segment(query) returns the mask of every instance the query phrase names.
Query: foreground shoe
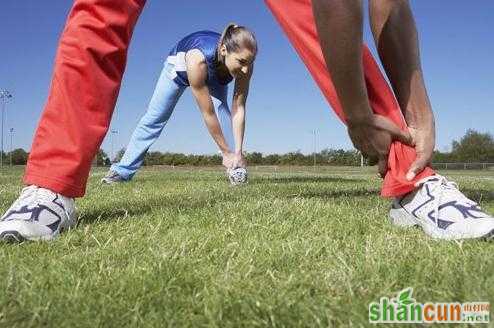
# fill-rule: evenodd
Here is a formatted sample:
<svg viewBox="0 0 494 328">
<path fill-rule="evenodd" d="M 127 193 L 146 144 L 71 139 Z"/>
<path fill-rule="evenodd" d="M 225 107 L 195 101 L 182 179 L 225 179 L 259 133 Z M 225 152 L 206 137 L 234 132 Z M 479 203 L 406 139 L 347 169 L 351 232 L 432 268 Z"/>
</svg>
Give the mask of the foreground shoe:
<svg viewBox="0 0 494 328">
<path fill-rule="evenodd" d="M 0 220 L 0 240 L 14 242 L 21 242 L 25 240 L 51 240 L 55 238 L 63 231 L 72 227 L 76 224 L 74 200 L 51 191 L 47 189 L 34 186 L 30 186 L 23 189 L 20 196 L 13 204 Z"/>
<path fill-rule="evenodd" d="M 439 175 L 434 175 L 419 181 L 416 185 L 417 189 L 401 198 L 395 199 L 390 210 L 390 219 L 392 223 L 398 226 L 405 227 L 420 225 L 425 233 L 434 238 L 451 240 L 456 239 L 486 238 L 494 240 L 494 218 L 482 211 L 478 204 L 468 198 L 458 190 L 456 183 L 449 181 L 444 177 Z"/>
<path fill-rule="evenodd" d="M 122 182 L 126 182 L 126 180 L 116 172 L 111 170 L 109 170 L 107 174 L 104 178 L 101 179 L 101 183 L 110 184 L 118 183 Z"/>
</svg>

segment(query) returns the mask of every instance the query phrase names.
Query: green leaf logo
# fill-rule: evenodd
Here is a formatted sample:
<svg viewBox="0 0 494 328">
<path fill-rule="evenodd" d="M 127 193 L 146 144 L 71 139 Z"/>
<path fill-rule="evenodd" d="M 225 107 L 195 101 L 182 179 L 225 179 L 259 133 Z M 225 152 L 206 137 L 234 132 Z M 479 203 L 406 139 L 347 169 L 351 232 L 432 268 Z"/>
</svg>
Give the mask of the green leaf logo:
<svg viewBox="0 0 494 328">
<path fill-rule="evenodd" d="M 400 291 L 397 298 L 399 304 L 407 305 L 415 303 L 415 299 L 412 298 L 413 289 L 414 288 L 410 287 Z"/>
</svg>

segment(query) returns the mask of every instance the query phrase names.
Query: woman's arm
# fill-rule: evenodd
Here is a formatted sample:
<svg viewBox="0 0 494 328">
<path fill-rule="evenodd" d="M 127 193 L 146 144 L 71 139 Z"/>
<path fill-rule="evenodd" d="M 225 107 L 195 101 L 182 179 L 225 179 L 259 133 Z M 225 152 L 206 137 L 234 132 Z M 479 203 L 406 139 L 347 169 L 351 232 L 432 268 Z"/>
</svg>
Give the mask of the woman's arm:
<svg viewBox="0 0 494 328">
<path fill-rule="evenodd" d="M 198 49 L 194 49 L 187 52 L 186 57 L 187 74 L 191 90 L 195 98 L 209 132 L 218 146 L 223 155 L 224 160 L 223 164 L 228 167 L 232 167 L 232 154 L 226 142 L 219 123 L 210 94 L 209 89 L 206 83 L 207 75 L 207 66 L 204 55 Z"/>
<path fill-rule="evenodd" d="M 245 128 L 246 104 L 253 68 L 252 66 L 246 74 L 238 77 L 236 77 L 232 105 L 232 124 L 235 143 L 235 148 L 234 152 L 235 154 L 234 167 L 245 167 L 246 163 L 243 157 L 243 145 Z"/>
</svg>

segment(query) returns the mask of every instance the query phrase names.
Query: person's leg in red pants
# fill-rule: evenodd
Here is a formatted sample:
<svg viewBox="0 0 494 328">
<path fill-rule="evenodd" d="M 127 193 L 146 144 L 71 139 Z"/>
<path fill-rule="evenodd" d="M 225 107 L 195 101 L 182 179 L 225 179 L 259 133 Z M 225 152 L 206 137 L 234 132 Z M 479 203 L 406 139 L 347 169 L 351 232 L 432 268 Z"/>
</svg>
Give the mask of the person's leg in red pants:
<svg viewBox="0 0 494 328">
<path fill-rule="evenodd" d="M 264 0 L 294 46 L 333 109 L 344 123 L 347 119 L 333 81 L 338 81 L 339 91 L 344 87 L 356 88 L 350 82 L 349 74 L 361 68 L 361 75 L 352 81 L 362 84 L 361 88 L 372 111 L 389 119 L 403 130 L 414 130 L 406 122 L 413 121 L 408 115 L 412 106 L 429 106 L 419 67 L 418 44 L 415 40 L 401 40 L 404 36 L 415 37 L 413 17 L 407 1 L 403 0 L 370 0 L 374 36 L 379 42 L 378 49 L 398 100 L 394 96 L 367 47 L 362 46 L 361 33 L 354 24 L 362 25 L 362 3 L 358 0 L 314 0 L 314 12 L 311 0 Z M 427 167 L 413 179 L 407 179 L 410 167 L 416 165 L 417 151 L 423 151 L 420 147 L 413 148 L 396 141 L 390 144 L 387 170 L 381 195 L 395 197 L 390 213 L 390 218 L 393 223 L 400 226 L 409 226 L 420 225 L 430 237 L 445 239 L 494 238 L 494 218 L 483 212 L 477 204 L 466 197 L 457 189 L 456 185 L 440 175 L 436 175 L 431 168 Z M 354 62 L 340 55 L 344 53 L 339 47 L 356 50 L 351 55 L 362 52 L 362 59 L 357 55 Z M 346 32 L 344 36 L 327 34 L 336 30 Z M 332 80 L 328 68 L 337 73 L 338 80 Z M 334 67 L 326 63 L 337 64 L 345 63 L 345 67 Z M 339 61 L 329 57 L 335 54 L 339 55 Z M 406 123 L 400 109 L 400 104 L 405 113 Z M 317 30 L 313 12 L 317 14 Z M 340 10 L 336 14 L 327 9 Z M 396 58 L 402 59 L 398 65 Z M 405 29 L 402 24 L 409 24 Z M 348 66 L 350 61 L 354 66 Z"/>
<path fill-rule="evenodd" d="M 49 98 L 37 129 L 27 165 L 24 180 L 25 184 L 44 187 L 68 197 L 83 197 L 92 160 L 97 152 L 108 129 L 118 94 L 126 62 L 127 52 L 134 26 L 146 0 L 76 0 L 70 13 L 60 41 L 56 57 L 53 78 Z"/>
<path fill-rule="evenodd" d="M 345 123 L 345 117 L 323 56 L 315 24 L 310 0 L 290 0 L 286 1 L 274 0 L 265 0 L 265 1 L 305 64 L 337 116 Z M 387 117 L 400 127 L 406 130 L 406 124 L 395 97 L 368 48 L 364 44 L 363 57 L 363 64 L 366 84 L 369 101 L 374 113 Z M 388 166 L 389 170 L 384 179 L 382 195 L 391 197 L 405 194 L 415 189 L 415 183 L 421 179 L 434 174 L 432 168 L 427 168 L 412 181 L 406 180 L 406 173 L 416 157 L 415 149 L 397 141 L 392 144 L 389 155 Z"/>
<path fill-rule="evenodd" d="M 37 129 L 24 177 L 24 183 L 28 186 L 0 222 L 0 239 L 17 240 L 53 239 L 60 231 L 75 224 L 73 197 L 80 197 L 84 195 L 91 164 L 108 129 L 118 94 L 126 63 L 127 51 L 135 24 L 147 0 L 75 0 L 60 41 L 56 57 L 52 83 L 48 100 Z"/>
</svg>

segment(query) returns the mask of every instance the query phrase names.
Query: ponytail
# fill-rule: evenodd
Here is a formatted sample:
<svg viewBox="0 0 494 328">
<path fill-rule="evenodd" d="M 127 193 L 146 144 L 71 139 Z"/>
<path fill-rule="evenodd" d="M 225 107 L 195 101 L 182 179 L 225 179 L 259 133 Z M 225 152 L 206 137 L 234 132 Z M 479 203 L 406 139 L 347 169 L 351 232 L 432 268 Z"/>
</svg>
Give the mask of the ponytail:
<svg viewBox="0 0 494 328">
<path fill-rule="evenodd" d="M 223 31 L 219 41 L 219 46 L 223 45 L 226 35 L 229 34 L 229 38 L 231 38 L 231 30 L 238 27 L 238 25 L 234 23 L 229 23 Z"/>
<path fill-rule="evenodd" d="M 256 39 L 254 35 L 250 30 L 243 26 L 240 26 L 234 23 L 231 23 L 226 26 L 220 38 L 218 46 L 218 52 L 223 44 L 228 52 L 236 52 L 243 48 L 249 48 L 252 52 L 257 53 L 257 43 Z"/>
</svg>

